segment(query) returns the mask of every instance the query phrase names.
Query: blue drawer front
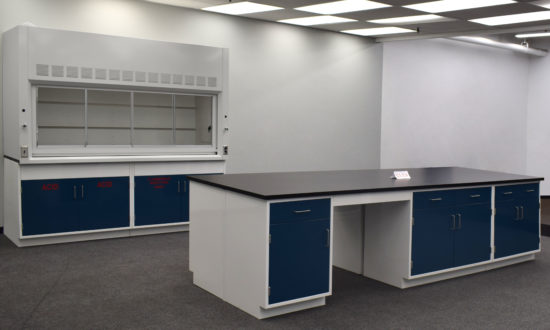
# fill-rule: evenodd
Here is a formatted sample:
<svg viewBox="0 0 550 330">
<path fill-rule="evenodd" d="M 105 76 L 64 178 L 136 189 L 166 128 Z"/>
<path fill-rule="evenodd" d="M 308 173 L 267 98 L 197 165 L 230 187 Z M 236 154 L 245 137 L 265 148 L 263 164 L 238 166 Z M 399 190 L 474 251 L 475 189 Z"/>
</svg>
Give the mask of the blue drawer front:
<svg viewBox="0 0 550 330">
<path fill-rule="evenodd" d="M 478 188 L 462 189 L 456 190 L 456 204 L 459 205 L 474 204 L 487 203 L 491 203 L 491 187 L 481 187 L 483 188 Z"/>
<path fill-rule="evenodd" d="M 270 207 L 270 224 L 274 224 L 312 220 L 319 219 L 330 219 L 330 199 L 326 199 L 322 199 L 298 201 L 288 202 L 272 203 Z"/>
<path fill-rule="evenodd" d="M 456 204 L 456 190 L 439 190 L 437 191 L 415 192 L 413 195 L 413 205 L 415 210 L 420 209 L 432 208 L 447 207 L 452 206 Z"/>
<path fill-rule="evenodd" d="M 499 186 L 495 187 L 495 201 L 514 200 L 525 198 L 536 198 L 538 201 L 539 195 L 539 183 L 534 183 L 530 184 L 525 184 L 513 185 Z"/>
</svg>

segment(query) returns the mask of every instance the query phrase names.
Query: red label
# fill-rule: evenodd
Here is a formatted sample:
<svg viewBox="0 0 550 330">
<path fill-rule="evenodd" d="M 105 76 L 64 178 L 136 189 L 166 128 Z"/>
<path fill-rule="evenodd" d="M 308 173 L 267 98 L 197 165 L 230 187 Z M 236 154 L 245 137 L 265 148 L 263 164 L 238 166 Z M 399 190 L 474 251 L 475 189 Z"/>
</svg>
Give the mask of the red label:
<svg viewBox="0 0 550 330">
<path fill-rule="evenodd" d="M 48 191 L 59 190 L 59 184 L 55 183 L 53 184 L 43 184 L 42 189 L 43 190 Z"/>
<path fill-rule="evenodd" d="M 148 178 L 149 184 L 153 185 L 157 189 L 165 187 L 159 185 L 167 185 L 171 179 L 171 177 L 155 177 L 151 178 Z"/>
<path fill-rule="evenodd" d="M 99 183 L 98 181 L 97 187 L 102 188 L 111 188 L 113 184 L 112 183 L 111 181 L 100 181 Z"/>
</svg>

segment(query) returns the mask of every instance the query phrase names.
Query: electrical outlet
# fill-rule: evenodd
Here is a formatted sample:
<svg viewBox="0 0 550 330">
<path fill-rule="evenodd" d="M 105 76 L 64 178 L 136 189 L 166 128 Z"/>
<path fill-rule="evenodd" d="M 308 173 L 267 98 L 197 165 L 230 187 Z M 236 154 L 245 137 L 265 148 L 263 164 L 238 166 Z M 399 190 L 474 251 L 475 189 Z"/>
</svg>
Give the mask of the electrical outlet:
<svg viewBox="0 0 550 330">
<path fill-rule="evenodd" d="M 228 155 L 228 147 L 229 146 L 225 145 L 223 147 L 223 153 L 224 155 Z"/>
<path fill-rule="evenodd" d="M 28 147 L 26 146 L 21 146 L 21 158 L 28 158 Z"/>
</svg>

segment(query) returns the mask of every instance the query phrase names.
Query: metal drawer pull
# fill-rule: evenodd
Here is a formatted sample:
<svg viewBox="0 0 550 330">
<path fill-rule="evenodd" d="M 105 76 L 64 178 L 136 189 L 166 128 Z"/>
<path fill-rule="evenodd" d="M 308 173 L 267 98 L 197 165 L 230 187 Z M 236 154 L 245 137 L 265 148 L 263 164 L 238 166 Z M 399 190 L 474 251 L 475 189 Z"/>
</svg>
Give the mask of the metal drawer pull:
<svg viewBox="0 0 550 330">
<path fill-rule="evenodd" d="M 503 195 L 510 195 L 514 192 L 509 191 L 511 192 L 504 192 Z"/>
<path fill-rule="evenodd" d="M 308 213 L 312 211 L 309 209 L 305 209 L 307 210 L 296 210 L 293 212 L 297 214 Z"/>
<path fill-rule="evenodd" d="M 76 189 L 76 185 L 73 185 L 73 199 L 77 200 L 76 199 L 77 196 L 75 195 L 77 194 Z"/>
<path fill-rule="evenodd" d="M 81 198 L 84 198 L 84 185 L 81 185 Z"/>
<path fill-rule="evenodd" d="M 180 188 L 180 182 L 178 179 L 177 184 L 177 191 L 179 194 L 181 189 Z"/>
<path fill-rule="evenodd" d="M 458 228 L 456 228 L 460 230 L 462 226 L 461 218 L 461 214 L 458 214 Z"/>
<path fill-rule="evenodd" d="M 326 245 L 324 246 L 329 247 L 330 245 L 330 229 L 327 228 L 326 231 L 327 236 L 326 237 Z"/>
<path fill-rule="evenodd" d="M 186 187 L 187 185 L 187 181 L 184 181 L 184 193 L 188 192 L 187 191 L 187 187 Z"/>
<path fill-rule="evenodd" d="M 520 220 L 520 207 L 516 206 L 515 205 L 516 212 L 516 216 L 515 220 Z"/>
<path fill-rule="evenodd" d="M 526 190 L 526 192 L 535 192 L 535 190 L 533 189 L 528 189 L 530 190 Z"/>
<path fill-rule="evenodd" d="M 453 213 L 453 215 L 451 215 L 452 219 L 452 225 L 451 230 L 456 230 L 456 217 Z"/>
<path fill-rule="evenodd" d="M 444 199 L 440 197 L 438 198 L 432 198 L 429 200 L 434 201 L 440 201 Z"/>
<path fill-rule="evenodd" d="M 470 198 L 478 198 L 482 196 L 478 194 L 477 194 L 473 195 L 470 195 Z"/>
</svg>

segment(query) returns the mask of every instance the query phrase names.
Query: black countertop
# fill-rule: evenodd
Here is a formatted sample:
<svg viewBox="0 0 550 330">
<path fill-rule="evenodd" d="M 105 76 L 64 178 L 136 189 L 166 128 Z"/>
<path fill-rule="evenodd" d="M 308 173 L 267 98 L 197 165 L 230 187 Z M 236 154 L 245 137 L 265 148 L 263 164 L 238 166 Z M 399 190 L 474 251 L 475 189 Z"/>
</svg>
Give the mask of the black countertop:
<svg viewBox="0 0 550 330">
<path fill-rule="evenodd" d="M 411 180 L 396 180 L 391 178 L 395 169 L 353 170 L 306 172 L 296 172 L 201 175 L 188 176 L 190 180 L 225 189 L 266 200 L 288 198 L 305 197 L 355 193 L 429 189 L 478 185 L 486 185 L 540 181 L 545 178 L 457 167 L 435 167 L 431 168 L 397 169 L 401 170 L 408 170 L 411 177 Z"/>
</svg>

